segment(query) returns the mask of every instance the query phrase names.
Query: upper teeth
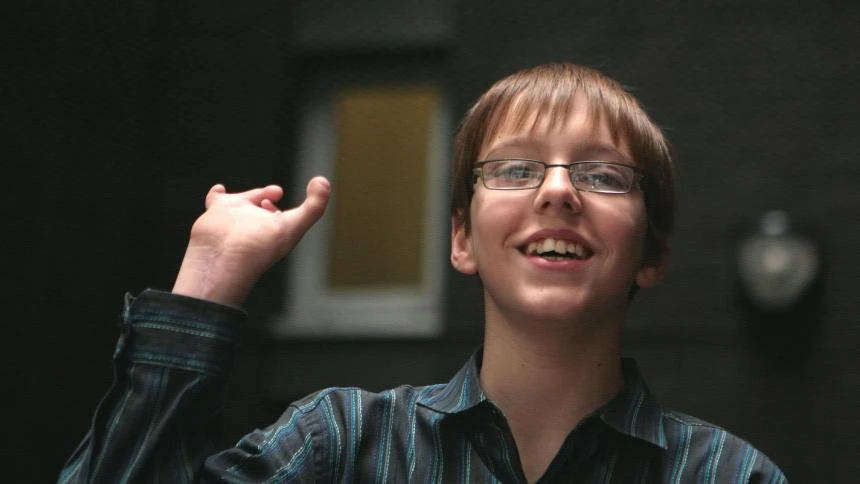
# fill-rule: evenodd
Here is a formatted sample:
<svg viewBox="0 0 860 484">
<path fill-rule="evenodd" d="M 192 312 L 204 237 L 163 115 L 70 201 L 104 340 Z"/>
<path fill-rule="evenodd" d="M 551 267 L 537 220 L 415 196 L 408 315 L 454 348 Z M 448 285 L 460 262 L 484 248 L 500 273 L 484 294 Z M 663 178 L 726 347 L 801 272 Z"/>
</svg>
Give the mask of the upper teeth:
<svg viewBox="0 0 860 484">
<path fill-rule="evenodd" d="M 582 245 L 567 241 L 548 238 L 542 240 L 531 242 L 527 248 L 527 253 L 532 254 L 536 253 L 541 254 L 548 252 L 555 252 L 559 254 L 571 254 L 581 258 L 586 254 L 586 250 Z"/>
</svg>

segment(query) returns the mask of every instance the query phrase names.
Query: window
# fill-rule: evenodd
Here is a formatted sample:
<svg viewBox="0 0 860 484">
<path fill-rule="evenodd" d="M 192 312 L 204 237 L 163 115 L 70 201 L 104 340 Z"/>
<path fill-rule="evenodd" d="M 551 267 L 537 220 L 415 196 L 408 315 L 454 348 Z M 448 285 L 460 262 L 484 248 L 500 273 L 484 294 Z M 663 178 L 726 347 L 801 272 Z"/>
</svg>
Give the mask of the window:
<svg viewBox="0 0 860 484">
<path fill-rule="evenodd" d="M 288 258 L 287 309 L 272 322 L 275 335 L 296 337 L 425 337 L 440 334 L 442 327 L 441 294 L 448 243 L 447 188 L 448 156 L 450 152 L 450 124 L 444 96 L 438 83 L 411 76 L 343 82 L 341 75 L 327 76 L 320 82 L 315 82 L 302 113 L 295 170 L 294 200 L 300 199 L 308 179 L 320 173 L 332 180 L 333 192 L 325 217 L 313 227 Z"/>
</svg>

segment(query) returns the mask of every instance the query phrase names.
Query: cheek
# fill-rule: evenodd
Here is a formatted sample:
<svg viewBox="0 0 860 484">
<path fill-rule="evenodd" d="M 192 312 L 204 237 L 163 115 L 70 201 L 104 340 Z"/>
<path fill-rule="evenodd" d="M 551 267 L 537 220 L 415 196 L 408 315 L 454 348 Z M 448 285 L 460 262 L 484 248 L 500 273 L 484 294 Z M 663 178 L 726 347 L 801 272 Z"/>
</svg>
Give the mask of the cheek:
<svg viewBox="0 0 860 484">
<path fill-rule="evenodd" d="M 629 214 L 625 225 L 628 238 L 633 245 L 632 249 L 634 250 L 637 261 L 641 261 L 644 256 L 645 250 L 645 242 L 647 230 L 647 218 L 643 210 L 636 210 Z"/>
<path fill-rule="evenodd" d="M 619 210 L 618 214 L 621 227 L 626 230 L 631 238 L 641 239 L 644 238 L 645 229 L 647 224 L 647 220 L 642 207 L 635 204 L 630 205 L 632 206 Z"/>
<path fill-rule="evenodd" d="M 504 247 L 509 234 L 515 231 L 522 217 L 522 203 L 517 203 L 517 197 L 495 197 L 484 192 L 477 192 L 470 206 L 471 228 L 471 239 L 473 250 L 479 259 L 481 252 L 490 252 Z"/>
<path fill-rule="evenodd" d="M 478 203 L 473 203 L 471 213 L 471 232 L 470 236 L 473 253 L 475 254 L 476 260 L 480 260 L 481 254 L 487 250 L 496 236 L 498 229 L 497 224 L 493 223 L 493 212 L 485 207 L 481 207 Z"/>
<path fill-rule="evenodd" d="M 644 212 L 644 207 L 639 203 L 631 203 L 613 207 L 607 211 L 604 220 L 606 223 L 605 227 L 620 241 L 620 246 L 628 245 L 635 257 L 641 257 L 644 252 L 644 244 L 647 226 L 647 218 Z"/>
</svg>

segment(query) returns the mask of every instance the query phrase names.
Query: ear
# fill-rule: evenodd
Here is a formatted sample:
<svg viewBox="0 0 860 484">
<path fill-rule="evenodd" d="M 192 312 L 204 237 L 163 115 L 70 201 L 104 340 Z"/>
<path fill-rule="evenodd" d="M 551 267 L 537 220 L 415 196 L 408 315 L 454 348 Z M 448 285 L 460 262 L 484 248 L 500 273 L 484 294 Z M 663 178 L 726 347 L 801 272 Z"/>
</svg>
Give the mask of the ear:
<svg viewBox="0 0 860 484">
<path fill-rule="evenodd" d="M 660 251 L 655 260 L 646 262 L 638 271 L 636 277 L 636 284 L 641 288 L 647 288 L 652 287 L 659 283 L 664 277 L 668 265 L 669 255 L 668 245 L 664 243 Z"/>
<path fill-rule="evenodd" d="M 464 215 L 462 209 L 458 209 L 451 219 L 451 262 L 453 267 L 458 271 L 464 274 L 470 275 L 478 273 L 472 247 L 472 239 L 466 227 Z"/>
</svg>

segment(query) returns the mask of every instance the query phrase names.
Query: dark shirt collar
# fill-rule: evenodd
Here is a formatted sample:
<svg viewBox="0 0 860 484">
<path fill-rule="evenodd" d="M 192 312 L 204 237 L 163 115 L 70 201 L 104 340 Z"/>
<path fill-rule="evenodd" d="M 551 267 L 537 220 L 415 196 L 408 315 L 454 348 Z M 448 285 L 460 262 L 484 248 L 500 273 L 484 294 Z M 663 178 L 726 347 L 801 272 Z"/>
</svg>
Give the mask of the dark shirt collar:
<svg viewBox="0 0 860 484">
<path fill-rule="evenodd" d="M 599 417 L 607 424 L 619 432 L 650 443 L 666 450 L 667 444 L 663 421 L 663 409 L 645 385 L 635 361 L 629 358 L 622 358 L 623 387 L 612 400 L 592 414 Z M 483 351 L 480 348 L 447 384 L 434 387 L 434 391 L 423 393 L 418 399 L 418 404 L 438 412 L 448 414 L 458 414 L 474 408 L 488 400 L 480 386 L 479 369 Z"/>
<path fill-rule="evenodd" d="M 624 385 L 615 398 L 596 412 L 600 415 L 602 420 L 618 431 L 628 435 L 648 442 L 663 449 L 668 448 L 663 421 L 663 409 L 647 387 L 634 360 L 630 358 L 622 358 L 622 371 L 624 378 Z"/>
<path fill-rule="evenodd" d="M 467 362 L 446 385 L 435 386 L 435 391 L 421 394 L 417 400 L 418 404 L 439 412 L 447 414 L 457 414 L 473 408 L 486 401 L 487 397 L 481 388 L 479 378 L 479 370 L 482 359 L 483 349 L 478 349 Z"/>
</svg>

